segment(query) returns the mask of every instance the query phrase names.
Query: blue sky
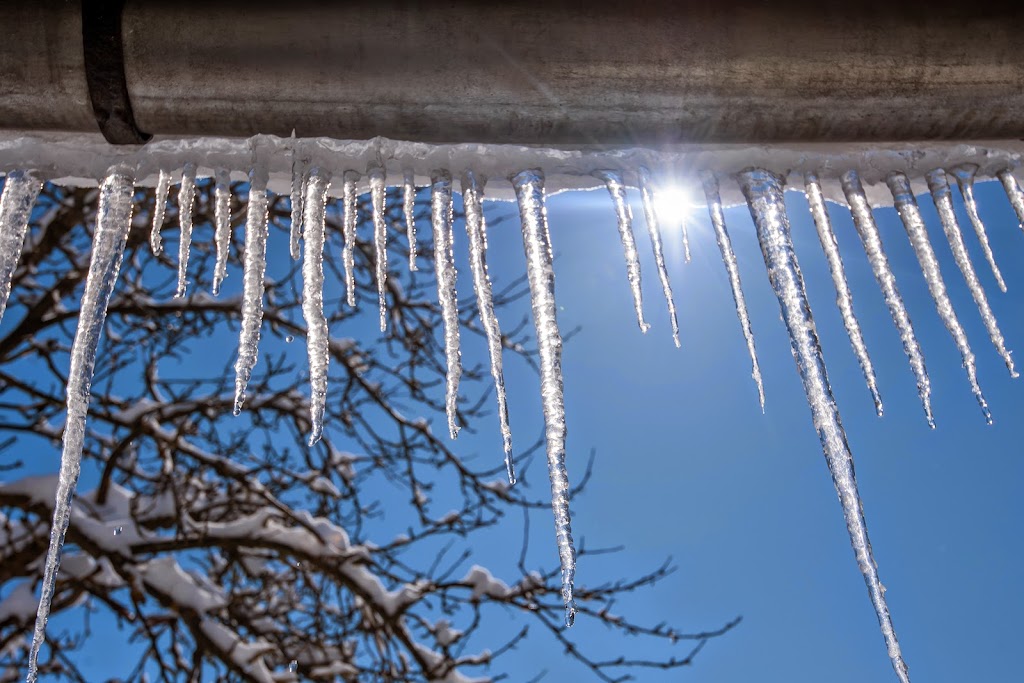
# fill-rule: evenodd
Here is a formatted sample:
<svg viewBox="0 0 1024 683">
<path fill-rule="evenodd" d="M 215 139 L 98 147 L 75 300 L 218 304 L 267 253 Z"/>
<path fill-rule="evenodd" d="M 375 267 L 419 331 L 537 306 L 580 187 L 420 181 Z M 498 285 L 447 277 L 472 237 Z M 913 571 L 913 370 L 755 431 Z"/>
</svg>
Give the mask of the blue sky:
<svg viewBox="0 0 1024 683">
<path fill-rule="evenodd" d="M 674 348 L 636 192 L 631 192 L 644 278 L 645 311 L 652 328 L 645 336 L 637 329 L 609 194 L 603 191 L 557 195 L 549 200 L 549 220 L 556 255 L 556 287 L 562 330 L 581 327 L 564 351 L 570 477 L 579 477 L 591 448 L 598 454 L 588 493 L 573 501 L 575 535 L 592 547 L 625 545 L 619 554 L 587 558 L 578 567 L 579 584 L 595 584 L 654 568 L 671 554 L 679 570 L 658 587 L 623 599 L 619 612 L 652 623 L 667 621 L 686 631 L 713 629 L 742 614 L 743 624 L 702 651 L 694 667 L 681 673 L 636 672 L 640 680 L 857 682 L 895 680 L 854 558 L 746 207 L 726 210 L 754 328 L 768 403 L 762 416 L 723 266 L 705 210 L 696 209 L 689 226 L 693 262 L 684 265 L 679 227 L 662 226 L 684 347 Z M 1024 380 L 1011 380 L 989 341 L 927 198 L 920 202 L 954 304 L 977 356 L 979 377 L 996 421 L 987 427 L 970 391 L 956 348 L 939 319 L 901 225 L 892 208 L 875 211 L 897 280 L 922 345 L 932 383 L 937 430 L 928 430 L 907 361 L 846 209 L 829 206 L 885 406 L 885 418 L 878 419 L 835 306 L 831 280 L 802 194 L 786 193 L 794 237 L 837 400 L 847 429 L 880 574 L 914 681 L 1013 680 L 1020 670 L 1016 657 L 1017 616 L 1024 611 L 1024 590 L 1018 580 L 1024 545 L 1016 529 L 1024 504 L 1017 492 L 1024 470 L 1019 456 L 1024 438 Z M 964 235 L 1010 348 L 1024 348 L 1024 239 L 998 183 L 980 183 L 976 194 L 1010 293 L 1000 294 L 958 201 Z M 523 274 L 524 257 L 514 204 L 487 203 L 491 273 L 498 287 Z M 549 681 L 576 680 L 583 671 L 565 661 L 557 645 L 538 630 L 530 642 L 500 661 L 493 670 L 519 682 L 547 669 Z M 537 377 L 516 359 L 506 358 L 511 427 L 519 445 L 534 441 L 542 427 Z M 512 514 L 503 525 L 478 535 L 475 560 L 512 582 L 522 534 L 522 517 Z M 650 647 L 583 622 L 574 627 L 579 641 L 603 654 L 660 655 L 672 646 Z M 461 435 L 457 447 L 466 458 L 501 460 L 501 437 L 493 414 Z M 557 561 L 549 511 L 533 513 L 528 564 L 549 567 Z M 456 225 L 460 296 L 472 290 L 462 223 Z M 272 234 L 270 276 L 287 267 L 285 234 Z M 465 362 L 485 360 L 484 339 L 464 334 Z M 529 312 L 526 300 L 499 314 L 509 327 Z M 538 496 L 546 491 L 541 461 L 526 472 Z M 377 313 L 368 308 L 358 334 L 372 340 Z M 225 296 L 242 286 L 237 271 L 225 283 Z M 97 668 L 110 665 L 105 653 L 93 652 Z M 305 363 L 304 345 L 294 343 L 297 364 Z M 233 344 L 237 331 L 225 329 L 225 345 Z M 495 637 L 509 624 L 495 619 Z"/>
</svg>

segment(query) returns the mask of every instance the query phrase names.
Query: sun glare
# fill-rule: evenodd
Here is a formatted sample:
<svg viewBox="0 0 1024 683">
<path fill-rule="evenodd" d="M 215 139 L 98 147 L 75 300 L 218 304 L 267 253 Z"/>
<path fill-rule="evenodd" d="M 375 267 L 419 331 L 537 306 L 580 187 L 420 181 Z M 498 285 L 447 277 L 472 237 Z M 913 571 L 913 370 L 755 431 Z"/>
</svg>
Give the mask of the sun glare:
<svg viewBox="0 0 1024 683">
<path fill-rule="evenodd" d="M 666 224 L 675 225 L 681 224 L 689 219 L 694 203 L 691 194 L 682 187 L 672 185 L 659 188 L 654 195 L 655 209 L 660 221 Z"/>
</svg>

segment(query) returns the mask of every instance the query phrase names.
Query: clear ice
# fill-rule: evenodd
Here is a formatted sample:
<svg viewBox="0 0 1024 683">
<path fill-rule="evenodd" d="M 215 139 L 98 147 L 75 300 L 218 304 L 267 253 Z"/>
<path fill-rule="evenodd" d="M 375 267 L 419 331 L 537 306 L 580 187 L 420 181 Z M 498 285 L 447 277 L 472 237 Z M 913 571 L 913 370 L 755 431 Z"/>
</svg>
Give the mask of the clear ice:
<svg viewBox="0 0 1024 683">
<path fill-rule="evenodd" d="M 666 266 L 659 224 L 654 202 L 653 191 L 647 169 L 641 167 L 637 173 L 642 199 L 644 214 L 654 254 L 655 262 L 661 284 L 667 303 L 673 339 L 676 347 L 681 347 L 677 318 L 677 314 L 670 282 Z"/>
<path fill-rule="evenodd" d="M 487 339 L 491 373 L 495 386 L 507 474 L 510 484 L 514 484 L 516 480 L 512 451 L 511 429 L 509 423 L 502 359 L 502 335 L 494 307 L 491 283 L 486 262 L 487 242 L 487 229 L 482 207 L 485 178 L 479 178 L 471 171 L 466 171 L 462 179 L 462 191 L 466 221 L 470 263 L 481 323 Z"/>
<path fill-rule="evenodd" d="M 307 345 L 310 373 L 311 394 L 310 405 L 311 420 L 310 447 L 322 438 L 326 403 L 329 350 L 328 324 L 323 309 L 323 251 L 325 239 L 325 217 L 326 197 L 330 182 L 330 174 L 314 166 L 310 171 L 306 181 L 306 191 L 303 203 L 303 241 L 305 246 L 302 265 L 303 281 L 303 298 L 302 309 L 307 328 Z"/>
<path fill-rule="evenodd" d="M 187 162 L 184 167 L 178 196 L 180 235 L 178 263 L 178 277 L 176 297 L 184 297 L 187 283 L 187 270 L 193 225 L 193 207 L 195 195 L 196 165 L 192 162 Z"/>
<path fill-rule="evenodd" d="M 67 416 L 63 438 L 63 447 L 49 545 L 46 555 L 40 599 L 29 657 L 28 683 L 35 683 L 38 672 L 38 656 L 45 637 L 45 630 L 51 606 L 64 538 L 70 521 L 71 505 L 80 472 L 92 378 L 109 300 L 118 276 L 131 224 L 133 206 L 134 180 L 124 169 L 112 167 L 101 184 L 91 259 L 78 319 L 78 325 L 72 348 L 66 393 L 67 397 Z"/>
<path fill-rule="evenodd" d="M 212 287 L 213 295 L 219 295 L 220 287 L 227 273 L 227 264 L 229 247 L 231 235 L 231 208 L 230 175 L 226 169 L 218 169 L 215 173 L 215 228 L 216 260 Z"/>
<path fill-rule="evenodd" d="M 355 171 L 345 171 L 343 178 L 343 233 L 344 243 L 342 253 L 342 258 L 345 281 L 346 301 L 350 307 L 354 307 L 356 302 L 355 280 L 354 251 L 356 244 L 356 234 L 358 195 L 356 186 L 359 176 Z"/>
<path fill-rule="evenodd" d="M 458 307 L 456 288 L 457 273 L 454 260 L 453 245 L 452 175 L 446 170 L 438 170 L 433 174 L 431 186 L 431 213 L 434 245 L 435 273 L 439 302 L 443 319 L 444 341 L 447 368 L 446 377 L 446 411 L 450 437 L 455 440 L 460 429 L 457 423 L 458 399 L 458 390 L 462 372 Z"/>
<path fill-rule="evenodd" d="M 931 389 L 923 355 L 888 261 L 858 173 L 853 169 L 843 174 L 841 178 L 842 189 L 849 203 L 855 226 L 863 245 L 875 278 L 878 283 L 892 318 L 900 335 L 904 349 L 916 379 L 917 389 L 929 426 L 935 428 L 930 399 Z"/>
<path fill-rule="evenodd" d="M 374 230 L 375 262 L 375 271 L 379 305 L 379 328 L 382 333 L 386 330 L 387 312 L 386 298 L 387 278 L 387 231 L 386 208 L 386 176 L 383 168 L 375 167 L 368 172 L 371 192 L 372 218 Z"/>
<path fill-rule="evenodd" d="M 414 182 L 414 175 L 410 172 L 405 172 L 403 182 L 403 213 L 406 224 L 409 254 L 409 271 L 417 271 L 418 267 L 416 262 L 417 256 L 417 247 L 415 217 L 415 210 L 416 188 Z"/>
<path fill-rule="evenodd" d="M 997 176 L 1001 183 L 1018 220 L 1019 227 L 1024 231 L 1024 194 L 1016 180 L 1012 174 L 1007 168 L 998 172 Z"/>
<path fill-rule="evenodd" d="M 976 164 L 963 164 L 950 170 L 956 180 L 964 200 L 964 204 L 973 228 L 976 233 L 984 255 L 989 264 L 1000 290 L 1005 293 L 1007 289 L 1005 282 L 997 265 L 984 224 L 979 215 L 973 192 L 974 181 L 978 168 Z"/>
<path fill-rule="evenodd" d="M 874 370 L 860 326 L 854 311 L 852 294 L 850 290 L 837 240 L 828 215 L 817 173 L 805 173 L 805 192 L 820 243 L 827 260 L 836 292 L 836 303 L 841 315 L 853 349 L 862 370 L 866 382 L 873 399 L 877 415 L 882 417 L 883 407 Z"/>
<path fill-rule="evenodd" d="M 160 170 L 155 191 L 155 198 L 150 239 L 151 252 L 155 255 L 163 253 L 161 231 L 163 226 L 168 198 L 172 177 L 169 171 Z"/>
<path fill-rule="evenodd" d="M 0 321 L 3 317 L 11 293 L 12 279 L 21 257 L 32 209 L 42 187 L 42 182 L 31 174 L 23 171 L 13 171 L 7 174 L 2 195 L 0 195 Z"/>
<path fill-rule="evenodd" d="M 642 296 L 640 263 L 632 225 L 632 211 L 627 202 L 624 183 L 621 173 L 614 171 L 600 171 L 594 175 L 604 181 L 612 200 L 616 214 L 619 234 L 625 256 L 627 276 L 632 296 L 638 324 L 642 333 L 646 333 L 650 326 L 644 319 Z"/>
<path fill-rule="evenodd" d="M 908 178 L 903 173 L 890 173 L 885 180 L 894 198 L 894 205 L 902 221 L 925 278 L 929 290 L 935 303 L 937 311 L 959 350 L 966 373 L 974 394 L 987 422 L 992 423 L 991 414 L 977 379 L 975 356 L 971 349 L 965 332 L 959 321 L 946 289 L 937 258 L 927 233 L 926 227 L 913 194 Z"/>
<path fill-rule="evenodd" d="M 844 516 L 859 568 L 864 578 L 885 640 L 892 665 L 901 682 L 909 683 L 908 667 L 904 661 L 884 596 L 885 590 L 880 580 L 870 542 L 861 499 L 857 487 L 853 458 L 829 382 L 821 348 L 796 255 L 793 247 L 780 178 L 764 170 L 748 170 L 740 174 L 741 187 L 752 215 L 771 284 L 778 298 L 812 416 L 843 510 Z"/>
<path fill-rule="evenodd" d="M 575 552 L 572 539 L 569 503 L 570 488 L 565 464 L 566 446 L 566 429 L 561 362 L 562 339 L 557 324 L 552 251 L 546 215 L 543 174 L 535 169 L 517 173 L 512 179 L 519 206 L 533 316 L 537 335 L 541 375 L 541 393 L 546 435 L 548 471 L 551 485 L 552 503 L 562 578 L 562 595 L 565 606 L 566 626 L 573 624 L 576 609 L 573 593 L 575 570 Z"/>
<path fill-rule="evenodd" d="M 258 350 L 263 314 L 263 299 L 265 288 L 266 250 L 268 233 L 267 182 L 266 174 L 253 169 L 250 173 L 250 187 L 247 208 L 243 273 L 243 296 L 238 358 L 235 365 L 236 377 L 233 413 L 238 416 L 245 398 L 245 392 L 258 358 Z"/>
<path fill-rule="evenodd" d="M 293 148 L 291 157 L 292 163 L 291 170 L 292 174 L 290 198 L 290 218 L 289 247 L 290 255 L 293 260 L 298 260 L 301 255 L 300 242 L 303 225 L 304 210 L 303 203 L 305 192 L 306 170 L 306 162 L 298 149 Z"/>
<path fill-rule="evenodd" d="M 728 276 L 736 310 L 752 364 L 752 377 L 756 384 L 762 413 L 765 407 L 765 398 L 762 379 L 754 343 L 754 338 L 742 288 L 737 261 L 726 226 L 719 190 L 718 180 L 713 173 L 703 172 L 701 177 L 708 208 L 717 241 Z"/>
<path fill-rule="evenodd" d="M 951 194 L 946 175 L 942 169 L 936 169 L 926 174 L 927 183 L 955 261 L 963 276 L 970 292 L 976 304 L 992 343 L 1003 360 L 1012 377 L 1018 377 L 1010 352 L 1005 345 L 1005 341 L 966 249 L 961 230 L 954 211 Z"/>
</svg>

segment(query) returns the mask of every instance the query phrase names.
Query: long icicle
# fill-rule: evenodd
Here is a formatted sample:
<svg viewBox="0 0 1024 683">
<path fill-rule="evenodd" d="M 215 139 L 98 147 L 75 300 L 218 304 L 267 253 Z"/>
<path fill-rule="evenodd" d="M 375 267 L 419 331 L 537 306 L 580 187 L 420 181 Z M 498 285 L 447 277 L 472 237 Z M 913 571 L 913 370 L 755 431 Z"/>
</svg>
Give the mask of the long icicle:
<svg viewBox="0 0 1024 683">
<path fill-rule="evenodd" d="M 988 424 L 992 424 L 991 414 L 977 379 L 975 356 L 971 349 L 965 332 L 959 321 L 946 289 L 937 258 L 931 243 L 908 179 L 905 174 L 893 172 L 887 176 L 886 181 L 894 199 L 894 205 L 903 223 L 933 299 L 938 313 L 957 346 L 973 392 Z"/>
<path fill-rule="evenodd" d="M 354 307 L 356 303 L 354 253 L 356 242 L 357 208 L 358 200 L 356 185 L 359 175 L 353 171 L 345 171 L 343 178 L 343 243 L 342 258 L 345 281 L 346 295 L 346 302 L 350 307 Z"/>
<path fill-rule="evenodd" d="M 263 298 L 265 290 L 266 250 L 268 233 L 267 182 L 266 174 L 255 169 L 250 172 L 250 187 L 247 208 L 243 281 L 243 296 L 238 358 L 235 365 L 236 376 L 234 406 L 233 411 L 235 415 L 240 414 L 247 386 L 257 361 L 263 313 Z"/>
<path fill-rule="evenodd" d="M 186 291 L 187 279 L 187 272 L 193 225 L 193 207 L 195 194 L 196 166 L 193 162 L 187 162 L 184 167 L 178 197 L 180 234 L 178 264 L 178 277 L 176 297 L 183 297 Z"/>
<path fill-rule="evenodd" d="M 466 225 L 469 247 L 469 257 L 481 324 L 486 335 L 490 360 L 490 368 L 495 387 L 507 474 L 510 484 L 516 484 L 516 479 L 512 451 L 512 441 L 509 421 L 502 361 L 502 335 L 494 307 L 491 284 L 486 260 L 487 244 L 487 228 L 482 209 L 482 200 L 485 182 L 484 178 L 477 178 L 473 172 L 467 170 L 462 177 L 462 192 L 466 218 Z"/>
<path fill-rule="evenodd" d="M 456 288 L 457 273 L 454 261 L 453 244 L 452 174 L 445 170 L 436 170 L 432 176 L 431 193 L 431 213 L 434 245 L 435 275 L 444 328 L 444 342 L 447 368 L 446 377 L 446 411 L 450 437 L 455 440 L 460 429 L 457 423 L 457 410 L 458 390 L 462 372 L 461 363 L 460 338 Z"/>
<path fill-rule="evenodd" d="M 950 170 L 956 180 L 964 200 L 964 204 L 973 228 L 977 236 L 984 255 L 989 264 L 1000 290 L 1005 293 L 1007 289 L 1005 282 L 997 265 L 984 224 L 979 215 L 975 198 L 973 192 L 974 180 L 979 167 L 974 164 L 963 164 Z"/>
<path fill-rule="evenodd" d="M 417 261 L 417 244 L 415 218 L 415 209 L 416 189 L 414 181 L 414 175 L 410 170 L 404 173 L 403 186 L 403 211 L 406 224 L 409 255 L 409 270 L 414 272 L 418 270 Z"/>
<path fill-rule="evenodd" d="M 330 182 L 329 174 L 314 166 L 309 172 L 303 204 L 303 241 L 305 245 L 302 270 L 303 274 L 303 314 L 307 327 L 307 344 L 310 372 L 311 394 L 310 404 L 311 422 L 310 447 L 321 439 L 323 432 L 323 421 L 326 405 L 329 346 L 328 326 L 323 309 L 323 250 L 325 238 L 325 219 L 326 197 Z"/>
<path fill-rule="evenodd" d="M 997 175 L 1003 187 L 1009 201 L 1017 217 L 1020 229 L 1024 232 L 1024 193 L 1013 175 L 1007 168 L 998 172 Z"/>
<path fill-rule="evenodd" d="M 860 365 L 868 387 L 873 399 L 877 415 L 881 417 L 883 413 L 883 406 L 874 370 L 860 326 L 853 307 L 853 301 L 837 240 L 826 209 L 819 179 L 816 173 L 808 172 L 805 176 L 805 192 L 821 246 L 827 260 L 836 292 L 836 303 L 841 315 L 853 349 Z"/>
<path fill-rule="evenodd" d="M 621 173 L 614 171 L 600 171 L 594 174 L 604 182 L 612 200 L 616 214 L 619 234 L 623 248 L 626 264 L 627 276 L 631 291 L 638 324 L 642 333 L 646 333 L 650 326 L 644 319 L 642 296 L 640 263 L 632 225 L 632 211 L 627 202 L 624 183 Z"/>
<path fill-rule="evenodd" d="M 292 179 L 290 197 L 290 218 L 289 247 L 290 255 L 293 260 L 298 260 L 301 255 L 300 242 L 303 226 L 304 209 L 303 204 L 305 193 L 306 171 L 306 162 L 298 149 L 293 147 L 291 156 L 292 164 Z"/>
<path fill-rule="evenodd" d="M 168 198 L 172 177 L 169 171 L 160 170 L 156 187 L 150 239 L 150 245 L 153 255 L 159 255 L 163 252 L 161 232 L 163 226 Z"/>
<path fill-rule="evenodd" d="M 228 255 L 231 233 L 231 208 L 230 175 L 226 169 L 218 169 L 215 173 L 215 230 L 216 258 L 212 289 L 214 296 L 219 294 L 221 284 L 226 276 Z"/>
<path fill-rule="evenodd" d="M 42 187 L 42 182 L 30 173 L 16 170 L 7 174 L 2 195 L 0 199 L 0 321 L 3 318 L 11 291 L 13 274 L 20 262 L 32 209 Z"/>
<path fill-rule="evenodd" d="M 63 448 L 49 544 L 44 566 L 40 601 L 29 656 L 28 683 L 35 683 L 38 673 L 38 656 L 45 637 L 45 630 L 51 606 L 64 538 L 70 521 L 72 501 L 80 472 L 92 378 L 109 300 L 118 276 L 131 224 L 134 180 L 124 169 L 112 168 L 104 179 L 100 191 L 91 259 L 78 319 L 78 326 L 72 347 L 66 392 L 67 400 L 67 417 L 63 438 Z"/>
<path fill-rule="evenodd" d="M 674 345 L 678 348 L 681 346 L 677 318 L 677 314 L 664 256 L 662 241 L 660 231 L 649 174 L 646 168 L 640 167 L 637 172 L 646 222 L 654 254 L 655 262 L 661 284 L 667 303 Z"/>
<path fill-rule="evenodd" d="M 898 288 L 883 247 L 878 229 L 871 212 L 859 175 L 855 169 L 842 174 L 841 182 L 844 193 L 850 206 L 854 224 L 862 242 L 875 278 L 879 286 L 898 332 L 916 379 L 917 389 L 929 427 L 935 428 L 930 399 L 931 389 L 924 359 L 911 322 Z"/>
<path fill-rule="evenodd" d="M 1018 377 L 1010 352 L 1005 345 L 1005 340 L 968 254 L 961 230 L 954 211 L 950 188 L 943 169 L 936 169 L 926 174 L 927 184 L 956 263 L 962 274 L 970 292 L 976 304 L 992 343 L 1003 360 L 1012 377 Z"/>
<path fill-rule="evenodd" d="M 381 332 L 386 331 L 387 311 L 386 295 L 387 285 L 387 231 L 386 208 L 386 177 L 384 169 L 380 167 L 375 167 L 369 171 L 371 193 L 372 215 L 374 230 L 375 260 L 375 271 L 379 305 L 379 327 Z"/>
<path fill-rule="evenodd" d="M 885 591 L 878 574 L 856 481 L 853 458 L 829 382 L 820 344 L 791 237 L 780 178 L 764 170 L 748 170 L 740 174 L 741 187 L 752 215 L 771 284 L 777 296 L 790 337 L 793 352 L 826 460 L 843 509 L 844 516 L 859 568 L 864 578 L 885 640 L 892 665 L 901 682 L 909 683 L 908 667 L 904 661 L 884 596 Z"/>
<path fill-rule="evenodd" d="M 765 410 L 765 398 L 762 378 L 755 348 L 752 328 L 745 302 L 737 261 L 726 226 L 720 197 L 718 180 L 713 173 L 703 172 L 701 178 L 708 208 L 717 241 L 728 276 L 736 310 L 752 364 L 752 377 L 756 384 L 761 410 Z"/>
<path fill-rule="evenodd" d="M 570 487 L 565 463 L 566 449 L 566 429 L 561 362 L 562 340 L 557 323 L 552 250 L 546 216 L 543 173 L 539 170 L 526 170 L 511 178 L 518 199 L 533 315 L 537 336 L 541 375 L 541 394 L 545 425 L 548 470 L 551 486 L 552 504 L 562 579 L 562 592 L 567 627 L 573 624 L 576 608 L 573 593 L 576 560 L 572 537 L 569 504 Z"/>
</svg>

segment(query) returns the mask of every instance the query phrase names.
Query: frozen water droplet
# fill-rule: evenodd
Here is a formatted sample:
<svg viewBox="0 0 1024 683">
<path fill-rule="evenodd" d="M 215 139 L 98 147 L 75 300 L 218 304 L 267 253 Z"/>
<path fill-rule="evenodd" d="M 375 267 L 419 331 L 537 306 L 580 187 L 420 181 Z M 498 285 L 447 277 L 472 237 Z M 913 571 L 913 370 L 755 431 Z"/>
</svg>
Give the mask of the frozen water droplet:
<svg viewBox="0 0 1024 683">
<path fill-rule="evenodd" d="M 114 530 L 114 535 L 117 536 L 121 535 L 123 532 L 123 527 L 121 526 L 117 526 Z"/>
<path fill-rule="evenodd" d="M 294 341 L 294 336 L 292 335 L 287 335 L 285 338 L 286 343 L 290 343 Z"/>
<path fill-rule="evenodd" d="M 297 662 L 296 660 L 292 660 L 288 665 L 288 669 L 289 673 L 295 673 L 297 670 Z"/>
</svg>

